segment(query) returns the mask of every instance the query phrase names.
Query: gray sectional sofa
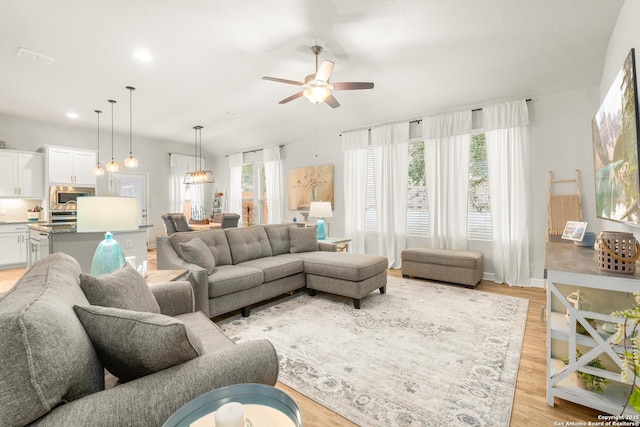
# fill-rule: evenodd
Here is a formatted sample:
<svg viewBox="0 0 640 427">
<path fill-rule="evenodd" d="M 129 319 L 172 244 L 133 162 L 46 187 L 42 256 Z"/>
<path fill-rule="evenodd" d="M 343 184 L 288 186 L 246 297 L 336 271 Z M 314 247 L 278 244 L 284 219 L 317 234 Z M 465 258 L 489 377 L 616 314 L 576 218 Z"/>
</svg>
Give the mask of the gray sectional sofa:
<svg viewBox="0 0 640 427">
<path fill-rule="evenodd" d="M 170 236 L 157 236 L 156 241 L 158 269 L 188 269 L 191 273 L 189 277 L 196 293 L 196 308 L 211 318 L 241 308 L 243 316 L 248 316 L 252 305 L 305 287 L 313 294 L 317 291 L 329 292 L 352 298 L 355 307 L 360 309 L 360 300 L 375 289 L 385 292 L 387 279 L 388 258 L 380 256 L 337 252 L 334 244 L 318 242 L 315 227 L 302 228 L 283 224 L 193 232 L 175 233 Z"/>
<path fill-rule="evenodd" d="M 50 426 L 160 426 L 177 410 L 192 399 L 210 390 L 237 383 L 259 383 L 275 385 L 278 374 L 278 357 L 271 343 L 265 340 L 234 344 L 202 313 L 195 311 L 193 289 L 189 282 L 172 282 L 149 287 L 132 267 L 132 273 L 125 268 L 108 278 L 99 278 L 111 286 L 105 297 L 113 299 L 119 283 L 128 293 L 135 281 L 139 287 L 138 293 L 125 296 L 121 301 L 128 306 L 134 305 L 146 295 L 148 305 L 153 312 L 135 311 L 90 303 L 95 297 L 95 280 L 83 280 L 79 264 L 70 256 L 57 253 L 40 260 L 28 270 L 10 291 L 0 295 L 0 425 L 5 427 L 29 425 Z M 105 389 L 105 366 L 129 380 Z M 147 357 L 139 358 L 132 356 L 136 348 Z"/>
</svg>

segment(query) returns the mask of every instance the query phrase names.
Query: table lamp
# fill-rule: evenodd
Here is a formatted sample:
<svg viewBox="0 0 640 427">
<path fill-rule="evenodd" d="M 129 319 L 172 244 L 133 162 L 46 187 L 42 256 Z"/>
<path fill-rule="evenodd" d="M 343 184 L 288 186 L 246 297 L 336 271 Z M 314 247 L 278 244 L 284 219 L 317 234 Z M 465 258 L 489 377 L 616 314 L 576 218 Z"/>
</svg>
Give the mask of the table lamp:
<svg viewBox="0 0 640 427">
<path fill-rule="evenodd" d="M 310 204 L 309 215 L 311 217 L 317 217 L 317 236 L 318 240 L 324 240 L 327 236 L 327 232 L 326 225 L 323 218 L 327 218 L 332 217 L 332 208 L 330 202 L 313 202 L 313 200 Z"/>
<path fill-rule="evenodd" d="M 97 276 L 108 274 L 121 268 L 125 263 L 125 257 L 119 243 L 113 238 L 112 231 L 129 231 L 138 229 L 138 199 L 133 197 L 77 197 L 77 232 L 105 232 L 105 239 L 99 243 L 94 254 L 91 266 L 91 274 Z"/>
</svg>

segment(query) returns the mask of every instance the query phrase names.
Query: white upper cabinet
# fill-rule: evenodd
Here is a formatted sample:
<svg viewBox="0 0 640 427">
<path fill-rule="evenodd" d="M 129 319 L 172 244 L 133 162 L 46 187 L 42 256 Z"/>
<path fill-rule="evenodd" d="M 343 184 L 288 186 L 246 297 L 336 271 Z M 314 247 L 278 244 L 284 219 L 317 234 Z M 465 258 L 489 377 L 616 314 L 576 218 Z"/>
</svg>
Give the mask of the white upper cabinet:
<svg viewBox="0 0 640 427">
<path fill-rule="evenodd" d="M 0 197 L 11 197 L 34 198 L 38 199 L 43 197 L 43 171 L 44 167 L 43 160 L 43 155 L 39 153 L 23 152 L 18 151 L 0 150 Z"/>
<path fill-rule="evenodd" d="M 96 164 L 96 152 L 94 151 L 62 147 L 47 147 L 48 177 L 49 184 L 63 184 L 79 186 L 88 186 L 95 187 L 97 181 L 93 170 Z"/>
</svg>

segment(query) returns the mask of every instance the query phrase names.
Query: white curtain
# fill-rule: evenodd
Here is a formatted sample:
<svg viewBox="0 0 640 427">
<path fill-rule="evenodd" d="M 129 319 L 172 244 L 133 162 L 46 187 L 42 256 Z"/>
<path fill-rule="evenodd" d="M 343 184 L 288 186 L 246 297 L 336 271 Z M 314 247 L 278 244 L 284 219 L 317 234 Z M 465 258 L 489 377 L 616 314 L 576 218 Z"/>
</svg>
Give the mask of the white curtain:
<svg viewBox="0 0 640 427">
<path fill-rule="evenodd" d="M 425 164 L 430 222 L 430 234 L 431 246 L 435 248 L 458 249 L 467 249 L 467 224 L 469 171 L 469 151 L 471 138 L 472 118 L 472 111 L 466 111 L 423 118 L 423 135 L 425 139 Z"/>
<path fill-rule="evenodd" d="M 406 248 L 406 215 L 408 184 L 408 153 L 409 123 L 404 123 L 379 126 L 371 129 L 370 135 L 374 158 L 374 182 L 376 194 L 376 209 L 378 221 L 378 250 L 380 254 L 389 258 L 389 268 L 401 268 L 401 251 Z"/>
<path fill-rule="evenodd" d="M 365 254 L 365 209 L 367 178 L 367 154 L 369 134 L 368 130 L 357 130 L 359 131 L 343 132 L 342 137 L 342 147 L 344 154 L 344 196 L 345 218 L 345 236 L 352 238 L 349 247 L 351 252 Z"/>
<path fill-rule="evenodd" d="M 490 201 L 493 230 L 493 248 L 495 275 L 495 282 L 526 286 L 530 284 L 528 223 L 527 212 L 527 138 L 528 112 L 526 101 L 522 100 L 483 107 L 483 117 L 486 139 L 490 189 Z"/>
<path fill-rule="evenodd" d="M 184 208 L 184 204 L 187 192 L 187 186 L 184 182 L 184 177 L 187 172 L 195 170 L 196 161 L 194 157 L 180 154 L 170 153 L 170 208 L 172 213 L 176 213 L 183 212 Z"/>
<path fill-rule="evenodd" d="M 276 224 L 282 222 L 282 163 L 279 146 L 273 146 L 263 149 L 263 156 L 265 171 L 266 196 L 267 200 L 268 212 L 267 224 Z"/>
<path fill-rule="evenodd" d="M 242 223 L 242 177 L 243 153 L 229 154 L 229 165 L 230 173 L 228 201 L 228 210 L 232 213 L 236 213 L 240 215 L 239 224 L 239 227 Z"/>
</svg>

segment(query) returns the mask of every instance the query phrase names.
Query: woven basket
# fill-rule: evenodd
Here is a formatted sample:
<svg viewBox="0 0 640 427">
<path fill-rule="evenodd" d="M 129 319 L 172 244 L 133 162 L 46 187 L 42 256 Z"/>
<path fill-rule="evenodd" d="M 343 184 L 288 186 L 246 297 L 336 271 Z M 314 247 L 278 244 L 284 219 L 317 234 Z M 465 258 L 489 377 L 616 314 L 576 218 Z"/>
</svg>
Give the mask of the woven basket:
<svg viewBox="0 0 640 427">
<path fill-rule="evenodd" d="M 640 246 L 632 233 L 605 231 L 601 231 L 599 238 L 599 248 L 598 267 L 602 270 L 619 273 L 626 273 L 631 274 L 635 273 L 635 263 L 640 255 Z"/>
</svg>

